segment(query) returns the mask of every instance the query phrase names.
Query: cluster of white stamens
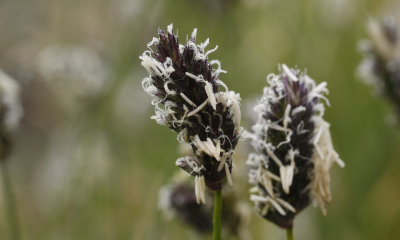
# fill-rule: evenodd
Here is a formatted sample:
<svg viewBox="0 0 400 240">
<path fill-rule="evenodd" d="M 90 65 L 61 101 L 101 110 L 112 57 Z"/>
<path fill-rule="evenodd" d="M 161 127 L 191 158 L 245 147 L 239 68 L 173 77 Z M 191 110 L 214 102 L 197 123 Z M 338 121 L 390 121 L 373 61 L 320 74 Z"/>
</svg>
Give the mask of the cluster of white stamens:
<svg viewBox="0 0 400 240">
<path fill-rule="evenodd" d="M 199 205 L 200 203 L 200 199 L 203 204 L 206 204 L 205 191 L 205 181 L 204 176 L 195 176 L 195 190 L 196 200 Z"/>
<path fill-rule="evenodd" d="M 222 149 L 221 148 L 221 143 L 219 139 L 215 140 L 214 141 L 207 137 L 207 141 L 201 141 L 198 135 L 196 135 L 192 142 L 197 149 L 196 154 L 200 155 L 203 152 L 210 156 L 215 158 L 216 160 L 220 162 L 218 169 L 218 171 L 221 171 L 224 167 L 225 169 L 227 178 L 229 185 L 233 186 L 231 175 L 229 170 L 229 166 L 227 162 L 228 157 L 230 157 L 233 151 L 231 152 L 226 152 Z M 221 158 L 220 154 L 223 153 L 222 157 Z"/>
<path fill-rule="evenodd" d="M 329 171 L 335 161 L 340 167 L 344 168 L 345 164 L 339 157 L 333 146 L 329 129 L 330 125 L 328 123 L 321 119 L 317 126 L 318 132 L 314 140 L 314 145 L 317 150 L 314 154 L 312 159 L 314 164 L 313 180 L 311 183 L 311 190 L 314 197 L 314 205 L 319 205 L 324 215 L 326 215 L 326 203 L 330 203 L 331 199 L 330 184 L 330 178 Z"/>
</svg>

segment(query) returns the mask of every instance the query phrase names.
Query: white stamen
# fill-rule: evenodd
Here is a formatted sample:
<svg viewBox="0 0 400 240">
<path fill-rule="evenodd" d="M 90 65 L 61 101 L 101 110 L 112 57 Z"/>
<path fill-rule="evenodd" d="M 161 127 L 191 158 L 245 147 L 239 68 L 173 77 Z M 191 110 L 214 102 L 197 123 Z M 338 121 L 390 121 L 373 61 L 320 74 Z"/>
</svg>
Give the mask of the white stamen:
<svg viewBox="0 0 400 240">
<path fill-rule="evenodd" d="M 262 217 L 263 216 L 267 215 L 268 212 L 271 204 L 268 202 L 267 202 L 261 212 Z"/>
<path fill-rule="evenodd" d="M 282 68 L 286 74 L 290 79 L 294 81 L 298 81 L 297 75 L 296 77 L 288 67 L 286 64 L 282 64 Z"/>
<path fill-rule="evenodd" d="M 284 166 L 280 166 L 279 171 L 280 171 L 280 175 L 282 184 L 282 187 L 285 193 L 288 194 L 289 192 L 289 191 L 287 187 L 287 182 L 286 171 L 286 167 Z"/>
<path fill-rule="evenodd" d="M 269 201 L 268 198 L 252 194 L 250 197 L 251 202 L 252 201 L 255 201 L 265 203 Z"/>
<path fill-rule="evenodd" d="M 180 96 L 188 103 L 190 103 L 188 104 L 194 107 L 197 107 L 196 104 L 193 103 L 185 94 L 181 93 L 180 92 Z"/>
<path fill-rule="evenodd" d="M 141 64 L 148 72 L 151 76 L 157 76 L 161 78 L 164 78 L 168 76 L 167 73 L 166 73 L 163 65 L 154 59 L 150 57 L 145 54 L 143 54 L 143 55 L 139 57 L 142 61 Z"/>
<path fill-rule="evenodd" d="M 195 176 L 195 190 L 196 200 L 197 204 L 200 204 L 200 192 L 199 194 L 200 190 L 199 192 L 200 185 L 198 179 L 199 181 L 199 177 L 197 176 Z"/>
<path fill-rule="evenodd" d="M 296 213 L 296 209 L 291 205 L 287 202 L 282 199 L 278 198 L 276 198 L 276 201 L 283 206 L 288 209 L 288 210 L 294 212 L 292 213 Z"/>
<path fill-rule="evenodd" d="M 268 177 L 277 181 L 281 181 L 280 177 L 279 177 L 275 175 L 269 171 L 265 171 L 265 172 Z"/>
<path fill-rule="evenodd" d="M 193 116 L 194 115 L 200 111 L 205 105 L 206 107 L 206 105 L 209 100 L 208 98 L 207 100 L 206 100 L 198 107 L 187 115 L 187 117 Z"/>
<path fill-rule="evenodd" d="M 233 184 L 231 176 L 229 169 L 229 167 L 227 163 L 225 163 L 225 169 L 228 182 L 230 186 L 233 186 Z"/>
<path fill-rule="evenodd" d="M 275 194 L 273 192 L 272 182 L 271 179 L 267 178 L 266 174 L 263 174 L 262 177 L 263 182 L 265 187 L 267 191 L 271 197 L 275 197 Z"/>
<path fill-rule="evenodd" d="M 324 156 L 319 146 L 320 145 L 317 145 L 318 142 L 322 134 L 323 128 L 323 126 L 321 126 L 318 131 L 316 136 L 313 142 L 313 144 L 317 151 L 321 159 L 324 159 Z"/>
<path fill-rule="evenodd" d="M 212 86 L 210 82 L 206 82 L 205 80 L 205 90 L 208 97 L 210 101 L 210 103 L 214 110 L 216 110 L 216 100 L 215 96 L 213 92 Z"/>
<path fill-rule="evenodd" d="M 272 206 L 282 215 L 285 216 L 286 214 L 286 213 L 282 208 L 276 201 L 269 197 L 267 197 L 269 202 L 271 202 Z"/>
<path fill-rule="evenodd" d="M 219 157 L 219 153 L 221 152 L 221 144 L 219 139 L 218 139 L 216 147 L 216 154 L 217 152 Z"/>
<path fill-rule="evenodd" d="M 255 186 L 251 188 L 250 187 L 249 193 L 257 193 L 259 190 L 260 189 L 256 186 Z"/>
<path fill-rule="evenodd" d="M 219 172 L 224 168 L 228 155 L 229 154 L 224 154 L 222 158 L 221 159 L 218 169 L 218 173 Z"/>
<path fill-rule="evenodd" d="M 200 176 L 198 182 L 199 180 L 198 186 L 199 184 L 199 188 L 200 198 L 204 205 L 205 203 L 206 205 L 205 190 L 205 183 L 204 176 Z"/>
<path fill-rule="evenodd" d="M 267 153 L 271 159 L 275 161 L 275 162 L 278 166 L 282 167 L 283 165 L 282 163 L 274 153 L 268 148 L 266 148 Z"/>
</svg>

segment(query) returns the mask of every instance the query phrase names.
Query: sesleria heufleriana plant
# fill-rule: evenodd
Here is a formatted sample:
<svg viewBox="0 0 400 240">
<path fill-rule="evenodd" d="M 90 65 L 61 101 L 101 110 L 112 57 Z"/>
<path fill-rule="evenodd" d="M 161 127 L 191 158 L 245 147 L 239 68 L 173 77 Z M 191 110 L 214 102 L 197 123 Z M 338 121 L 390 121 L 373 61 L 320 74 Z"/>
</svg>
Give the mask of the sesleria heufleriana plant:
<svg viewBox="0 0 400 240">
<path fill-rule="evenodd" d="M 11 137 L 11 133 L 17 129 L 23 113 L 22 107 L 20 101 L 20 89 L 18 83 L 0 70 L 0 161 L 1 175 L 4 186 L 4 197 L 6 201 L 6 212 L 8 217 L 12 239 L 16 240 L 21 239 L 17 208 L 17 205 L 8 170 L 7 171 L 6 161 L 10 154 L 13 144 Z"/>
<path fill-rule="evenodd" d="M 219 75 L 225 71 L 221 70 L 220 62 L 216 60 L 208 61 L 208 55 L 217 49 L 204 51 L 209 42 L 208 38 L 204 43 L 196 44 L 196 28 L 184 46 L 178 43 L 178 38 L 173 31 L 172 23 L 167 29 L 167 33 L 159 29 L 159 38 L 154 38 L 148 45 L 149 49 L 140 56 L 143 65 L 151 76 L 143 79 L 143 88 L 153 98 L 152 103 L 155 107 L 155 114 L 152 119 L 178 133 L 177 141 L 191 144 L 195 157 L 186 156 L 176 160 L 176 165 L 195 177 L 195 190 L 197 203 L 206 203 L 205 193 L 206 187 L 215 192 L 214 221 L 214 230 L 213 235 L 214 239 L 221 239 L 221 214 L 222 202 L 221 195 L 222 181 L 226 178 L 231 186 L 232 155 L 240 137 L 240 122 L 241 116 L 239 104 L 240 99 L 239 94 L 229 91 L 226 85 L 219 79 Z M 218 92 L 220 84 L 224 87 L 225 91 Z M 155 44 L 155 49 L 150 48 Z M 216 70 L 212 67 L 216 65 Z"/>
<path fill-rule="evenodd" d="M 345 165 L 333 148 L 328 123 L 323 119 L 324 105 L 320 100 L 324 99 L 329 106 L 328 100 L 322 95 L 328 93 L 326 81 L 318 85 L 305 72 L 301 73 L 299 69 L 290 69 L 283 63 L 279 68 L 279 75 L 269 74 L 267 78 L 269 86 L 264 88 L 264 95 L 255 107 L 255 111 L 259 113 L 259 121 L 252 127 L 253 133 L 244 132 L 243 136 L 250 139 L 257 153 L 251 153 L 247 161 L 252 168 L 249 174 L 249 182 L 255 186 L 250 190 L 252 194 L 250 198 L 255 204 L 255 211 L 264 218 L 287 230 L 289 240 L 293 238 L 292 231 L 294 217 L 314 200 L 314 203 L 319 205 L 324 215 L 326 214 L 326 204 L 331 202 L 329 169 L 335 161 L 342 167 Z"/>
<path fill-rule="evenodd" d="M 394 120 L 398 125 L 400 118 L 400 36 L 398 26 L 396 27 L 395 19 L 386 16 L 382 21 L 372 19 L 368 20 L 367 29 L 371 40 L 364 40 L 359 43 L 359 47 L 364 56 L 364 58 L 357 70 L 357 76 L 365 82 L 374 86 L 377 93 L 382 96 L 387 98 L 394 106 L 396 113 L 396 117 Z"/>
</svg>

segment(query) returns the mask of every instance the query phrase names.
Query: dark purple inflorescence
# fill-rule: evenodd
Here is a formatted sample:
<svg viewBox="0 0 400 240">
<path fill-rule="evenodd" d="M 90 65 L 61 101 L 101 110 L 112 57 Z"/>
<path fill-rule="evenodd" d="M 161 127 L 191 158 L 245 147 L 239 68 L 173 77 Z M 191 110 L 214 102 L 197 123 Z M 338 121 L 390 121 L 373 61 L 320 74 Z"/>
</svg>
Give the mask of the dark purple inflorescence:
<svg viewBox="0 0 400 240">
<path fill-rule="evenodd" d="M 154 38 L 148 45 L 150 50 L 146 51 L 140 57 L 142 64 L 151 75 L 143 80 L 143 87 L 146 92 L 153 97 L 152 104 L 156 107 L 156 112 L 152 119 L 178 133 L 178 141 L 190 143 L 196 157 L 187 156 L 177 160 L 176 165 L 195 176 L 196 190 L 199 201 L 204 199 L 205 185 L 211 190 L 221 189 L 222 181 L 226 176 L 231 183 L 230 174 L 232 167 L 232 154 L 240 136 L 240 121 L 239 94 L 229 91 L 226 86 L 219 78 L 220 73 L 225 71 L 221 70 L 220 62 L 216 60 L 208 61 L 208 55 L 217 49 L 204 52 L 205 48 L 208 44 L 208 39 L 202 44 L 196 45 L 196 28 L 185 45 L 178 44 L 178 36 L 174 35 L 171 23 L 167 32 L 159 29 L 159 38 Z M 224 87 L 225 91 L 218 92 L 220 84 Z M 156 49 L 151 49 L 154 44 Z M 218 68 L 214 69 L 215 64 Z"/>
<path fill-rule="evenodd" d="M 329 169 L 335 161 L 344 166 L 338 155 L 333 149 L 329 129 L 329 124 L 323 121 L 324 105 L 320 102 L 321 98 L 327 99 L 321 94 L 328 93 L 325 81 L 317 86 L 313 80 L 305 74 L 296 69 L 289 69 L 284 63 L 280 68 L 280 75 L 270 74 L 267 79 L 270 86 L 264 88 L 264 95 L 255 109 L 259 113 L 260 121 L 252 127 L 254 134 L 246 133 L 245 137 L 252 139 L 252 144 L 258 153 L 250 153 L 247 163 L 254 168 L 249 172 L 250 182 L 256 186 L 252 190 L 251 200 L 255 202 L 255 209 L 263 217 L 284 228 L 291 228 L 295 215 L 309 205 L 314 198 L 325 213 L 325 203 L 330 203 L 329 176 Z"/>
<path fill-rule="evenodd" d="M 205 204 L 197 204 L 197 197 L 194 190 L 195 186 L 188 179 L 186 175 L 176 174 L 170 183 L 162 187 L 159 192 L 159 207 L 163 214 L 168 219 L 177 219 L 189 225 L 201 234 L 210 234 L 212 231 L 212 221 L 211 221 L 213 214 L 213 203 L 204 205 Z M 223 228 L 228 236 L 233 236 L 240 237 L 240 239 L 248 239 L 248 233 L 249 213 L 252 213 L 243 202 L 240 202 L 236 194 L 232 191 L 225 191 L 223 197 L 223 203 L 224 207 L 222 211 L 222 215 Z M 212 198 L 212 194 L 210 192 L 206 192 L 206 198 Z"/>
<path fill-rule="evenodd" d="M 0 70 L 0 161 L 4 161 L 10 154 L 13 143 L 11 139 L 11 133 L 17 129 L 21 118 L 23 113 L 23 110 L 20 101 L 20 88 L 17 82 L 9 76 Z"/>
<path fill-rule="evenodd" d="M 400 39 L 399 31 L 396 27 L 396 23 L 394 19 L 390 17 L 386 17 L 381 21 L 370 19 L 367 26 L 371 40 L 363 40 L 360 44 L 360 50 L 365 56 L 357 71 L 359 77 L 367 83 L 375 86 L 377 93 L 391 101 L 396 111 L 397 116 L 395 121 L 399 123 L 400 115 Z"/>
</svg>

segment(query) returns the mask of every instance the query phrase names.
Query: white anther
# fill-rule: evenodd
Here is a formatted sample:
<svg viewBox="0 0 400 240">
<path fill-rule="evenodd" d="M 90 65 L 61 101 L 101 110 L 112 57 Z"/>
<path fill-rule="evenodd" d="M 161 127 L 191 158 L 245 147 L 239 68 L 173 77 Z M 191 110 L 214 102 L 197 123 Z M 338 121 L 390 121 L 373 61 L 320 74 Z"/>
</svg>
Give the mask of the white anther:
<svg viewBox="0 0 400 240">
<path fill-rule="evenodd" d="M 196 200 L 197 204 L 200 204 L 200 188 L 199 177 L 197 176 L 195 176 L 195 190 Z"/>
<path fill-rule="evenodd" d="M 210 82 L 205 81 L 205 90 L 209 100 L 210 100 L 210 103 L 214 110 L 216 110 L 216 100 L 215 96 L 213 92 L 212 86 Z"/>
<path fill-rule="evenodd" d="M 293 211 L 291 212 L 296 213 L 296 209 L 291 205 L 287 202 L 282 199 L 278 198 L 276 198 L 276 201 L 284 207 L 290 211 Z"/>
<path fill-rule="evenodd" d="M 225 169 L 228 182 L 230 186 L 233 186 L 233 184 L 231 176 L 229 169 L 229 167 L 227 163 L 225 163 Z"/>
<path fill-rule="evenodd" d="M 249 189 L 249 193 L 258 193 L 259 191 L 259 190 L 258 186 L 255 186 Z"/>
<path fill-rule="evenodd" d="M 196 104 L 193 103 L 185 94 L 181 93 L 180 92 L 180 96 L 188 103 L 190 103 L 188 104 L 194 107 L 197 107 Z"/>
<path fill-rule="evenodd" d="M 229 154 L 225 153 L 222 157 L 218 168 L 218 172 L 220 172 L 224 167 Z"/>
<path fill-rule="evenodd" d="M 205 190 L 205 183 L 204 176 L 200 176 L 198 180 L 199 190 L 200 198 L 204 205 L 205 203 L 206 205 Z"/>
<path fill-rule="evenodd" d="M 274 153 L 267 147 L 266 150 L 269 157 L 271 157 L 272 160 L 276 162 L 275 163 L 279 166 L 282 167 L 283 165 L 282 163 Z"/>
<path fill-rule="evenodd" d="M 269 201 L 269 203 L 270 201 L 272 205 L 281 215 L 285 216 L 286 214 L 286 213 L 278 203 L 273 199 L 269 197 L 267 197 Z"/>
<path fill-rule="evenodd" d="M 282 64 L 282 68 L 283 70 L 289 78 L 293 81 L 298 81 L 298 77 L 293 74 L 291 70 L 290 70 L 286 64 Z"/>
<path fill-rule="evenodd" d="M 193 116 L 194 115 L 200 111 L 205 105 L 206 107 L 206 105 L 209 100 L 208 98 L 207 100 L 206 100 L 198 107 L 194 110 L 192 112 L 188 113 L 187 117 Z"/>
<path fill-rule="evenodd" d="M 270 179 L 265 175 L 267 174 L 263 174 L 262 177 L 262 181 L 269 195 L 274 198 L 275 196 L 275 194 L 273 192 L 272 182 L 271 179 Z"/>
</svg>

